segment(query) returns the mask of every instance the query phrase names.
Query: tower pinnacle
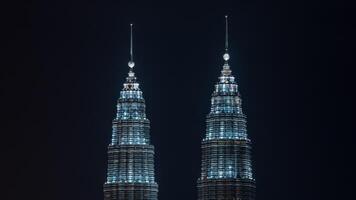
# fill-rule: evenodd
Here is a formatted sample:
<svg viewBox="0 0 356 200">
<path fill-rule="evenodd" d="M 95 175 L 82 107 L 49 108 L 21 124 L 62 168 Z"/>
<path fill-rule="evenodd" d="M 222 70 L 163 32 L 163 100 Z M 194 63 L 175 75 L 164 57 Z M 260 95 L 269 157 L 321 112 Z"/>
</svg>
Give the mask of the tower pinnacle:
<svg viewBox="0 0 356 200">
<path fill-rule="evenodd" d="M 227 62 L 229 59 L 230 58 L 228 52 L 228 15 L 225 15 L 225 54 L 223 55 L 223 59 Z"/>
<path fill-rule="evenodd" d="M 130 24 L 130 61 L 128 62 L 128 66 L 132 69 L 135 65 L 134 61 L 133 60 L 133 24 Z"/>
</svg>

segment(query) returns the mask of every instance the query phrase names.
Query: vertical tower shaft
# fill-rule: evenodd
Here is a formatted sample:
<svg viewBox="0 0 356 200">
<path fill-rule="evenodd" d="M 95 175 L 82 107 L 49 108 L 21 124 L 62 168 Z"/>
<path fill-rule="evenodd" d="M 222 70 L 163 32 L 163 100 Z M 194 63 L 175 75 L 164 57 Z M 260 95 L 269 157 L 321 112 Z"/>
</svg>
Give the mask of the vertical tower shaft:
<svg viewBox="0 0 356 200">
<path fill-rule="evenodd" d="M 235 79 L 232 75 L 228 61 L 230 57 L 228 53 L 227 28 L 227 16 L 226 19 L 226 30 L 225 53 L 223 57 L 225 61 L 219 80 L 212 95 L 211 102 L 211 109 L 206 120 L 206 134 L 202 142 L 202 154 L 201 175 L 198 181 L 198 200 L 255 200 L 255 182 L 252 175 L 251 156 L 250 158 L 251 144 L 247 136 L 246 121 L 246 116 L 242 113 L 241 99 Z"/>
<path fill-rule="evenodd" d="M 108 163 L 107 180 L 104 185 L 104 200 L 157 200 L 158 186 L 154 178 L 154 148 L 150 143 L 150 134 L 149 136 L 150 123 L 145 114 L 145 103 L 142 92 L 140 89 L 133 70 L 134 65 L 132 47 L 132 26 L 131 24 L 130 58 L 129 65 L 130 69 L 119 98 L 117 102 L 117 112 L 116 117 L 113 121 L 112 129 L 112 137 L 111 142 L 108 147 Z"/>
</svg>

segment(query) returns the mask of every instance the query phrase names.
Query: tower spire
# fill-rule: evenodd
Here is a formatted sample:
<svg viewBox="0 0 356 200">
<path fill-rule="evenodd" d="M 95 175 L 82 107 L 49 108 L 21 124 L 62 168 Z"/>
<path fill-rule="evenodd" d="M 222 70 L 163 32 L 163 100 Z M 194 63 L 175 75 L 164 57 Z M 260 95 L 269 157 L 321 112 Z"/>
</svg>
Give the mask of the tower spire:
<svg viewBox="0 0 356 200">
<path fill-rule="evenodd" d="M 230 57 L 229 58 L 228 49 L 228 15 L 225 15 L 225 52 L 223 56 L 223 58 L 225 61 L 225 63 L 227 63 Z"/>
<path fill-rule="evenodd" d="M 134 61 L 133 60 L 133 24 L 130 24 L 130 61 L 128 62 L 128 66 L 132 69 L 135 65 Z"/>
<path fill-rule="evenodd" d="M 225 15 L 225 50 L 227 53 L 228 49 L 228 15 Z"/>
</svg>

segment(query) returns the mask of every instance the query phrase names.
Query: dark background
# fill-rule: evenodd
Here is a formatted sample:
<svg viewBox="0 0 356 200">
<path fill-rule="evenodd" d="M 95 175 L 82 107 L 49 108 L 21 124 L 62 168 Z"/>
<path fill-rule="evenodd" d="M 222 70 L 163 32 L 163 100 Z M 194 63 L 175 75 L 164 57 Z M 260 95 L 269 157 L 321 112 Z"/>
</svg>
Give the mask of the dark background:
<svg viewBox="0 0 356 200">
<path fill-rule="evenodd" d="M 159 198 L 165 200 L 193 200 L 197 198 L 196 181 L 200 173 L 200 142 L 205 132 L 205 118 L 210 106 L 210 96 L 223 64 L 222 57 L 224 46 L 224 14 L 230 15 L 230 65 L 238 81 L 243 100 L 243 109 L 248 118 L 248 133 L 253 142 L 253 157 L 254 173 L 257 183 L 257 199 L 263 200 L 349 199 L 354 187 L 352 165 L 355 156 L 352 149 L 354 144 L 352 111 L 353 95 L 352 72 L 354 56 L 352 41 L 354 24 L 351 15 L 355 8 L 340 1 L 292 1 L 280 0 L 262 1 L 258 0 L 234 1 L 157 1 L 153 2 L 93 1 L 36 1 L 16 2 L 2 7 L 2 30 L 6 54 L 2 54 L 1 87 L 2 98 L 1 112 L 4 116 L 1 127 L 2 154 L 1 163 L 3 169 L 1 179 L 4 183 L 0 199 L 103 200 L 102 186 L 106 177 L 106 149 L 111 137 L 111 120 L 115 117 L 116 101 L 128 71 L 127 63 L 129 58 L 129 23 L 134 23 L 134 37 L 135 71 L 146 99 L 147 115 L 151 122 L 151 137 L 156 150 L 156 179 L 159 185 Z"/>
</svg>

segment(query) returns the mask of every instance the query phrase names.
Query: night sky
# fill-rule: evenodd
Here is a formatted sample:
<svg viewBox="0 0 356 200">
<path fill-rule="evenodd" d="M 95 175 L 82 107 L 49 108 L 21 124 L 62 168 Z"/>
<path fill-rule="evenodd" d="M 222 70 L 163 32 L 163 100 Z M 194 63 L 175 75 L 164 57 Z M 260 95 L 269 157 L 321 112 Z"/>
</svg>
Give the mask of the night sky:
<svg viewBox="0 0 356 200">
<path fill-rule="evenodd" d="M 352 8 L 341 1 L 297 1 L 275 0 L 217 1 L 157 1 L 153 3 L 128 1 L 43 1 L 13 3 L 2 16 L 6 51 L 9 55 L 4 56 L 1 73 L 2 113 L 5 117 L 1 130 L 2 152 L 2 180 L 5 184 L 0 199 L 75 200 L 103 200 L 102 186 L 106 178 L 107 157 L 106 153 L 111 137 L 111 123 L 116 111 L 116 102 L 128 71 L 129 51 L 129 24 L 134 22 L 134 58 L 136 65 L 134 70 L 144 93 L 147 116 L 151 123 L 151 133 L 152 143 L 155 147 L 155 170 L 160 200 L 195 200 L 197 196 L 196 181 L 200 174 L 200 164 L 201 156 L 200 143 L 205 131 L 205 118 L 210 108 L 210 97 L 223 65 L 224 41 L 224 15 L 229 14 L 230 64 L 239 86 L 243 101 L 243 110 L 248 118 L 248 133 L 253 143 L 253 169 L 257 184 L 257 200 L 284 200 L 347 199 L 354 188 L 352 165 L 355 155 L 351 148 L 355 144 L 351 109 L 353 89 L 348 70 L 354 67 L 352 63 L 355 49 L 348 37 L 354 36 L 351 30 L 355 25 L 350 16 Z"/>
</svg>

